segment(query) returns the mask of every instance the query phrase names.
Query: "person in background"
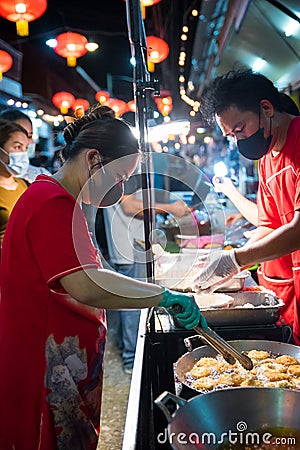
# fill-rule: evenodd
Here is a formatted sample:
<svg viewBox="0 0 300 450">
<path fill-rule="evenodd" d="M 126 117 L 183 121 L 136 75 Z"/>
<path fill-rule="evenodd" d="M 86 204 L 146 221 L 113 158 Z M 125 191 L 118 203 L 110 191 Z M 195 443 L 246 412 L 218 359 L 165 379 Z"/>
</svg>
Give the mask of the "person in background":
<svg viewBox="0 0 300 450">
<path fill-rule="evenodd" d="M 104 216 L 106 235 L 109 257 L 109 262 L 117 272 L 141 280 L 147 280 L 146 268 L 145 251 L 135 241 L 145 241 L 144 235 L 143 212 L 143 201 L 135 195 L 140 189 L 140 174 L 136 172 L 125 184 L 125 194 L 116 205 L 105 209 Z M 114 330 L 117 345 L 120 349 L 122 356 L 124 372 L 129 374 L 132 372 L 136 347 L 139 322 L 140 310 L 129 310 L 113 311 L 109 316 L 109 322 Z M 158 214 L 171 214 L 178 217 L 182 217 L 190 212 L 190 210 L 185 202 L 179 200 L 173 203 L 156 203 L 154 211 Z"/>
<path fill-rule="evenodd" d="M 21 178 L 27 171 L 29 163 L 27 152 L 28 138 L 26 130 L 16 123 L 9 122 L 4 120 L 0 120 L 0 246 L 1 246 L 9 217 L 14 206 L 17 201 L 27 188 L 26 182 Z"/>
<path fill-rule="evenodd" d="M 123 183 L 135 169 L 138 157 L 138 144 L 129 127 L 122 120 L 116 119 L 111 108 L 98 106 L 68 125 L 63 132 L 67 144 L 63 150 L 64 164 L 52 177 L 40 175 L 19 200 L 12 211 L 4 239 L 1 264 L 0 341 L 1 367 L 0 400 L 0 448 L 26 450 L 84 449 L 95 450 L 98 442 L 106 326 L 104 308 L 115 309 L 145 308 L 156 306 L 167 308 L 188 330 L 201 321 L 202 326 L 207 326 L 193 298 L 181 293 L 176 293 L 157 285 L 138 281 L 102 268 L 95 248 L 92 244 L 80 202 L 106 207 L 118 201 L 123 193 Z M 18 283 L 14 280 L 18 273 Z"/>
<path fill-rule="evenodd" d="M 278 278 L 278 274 L 282 274 L 281 264 L 285 265 L 285 260 L 281 258 L 278 259 L 262 262 L 257 271 L 258 281 L 260 285 L 275 292 L 277 296 L 285 301 L 285 305 L 280 309 L 280 318 L 283 322 L 292 326 L 293 322 L 293 304 L 294 290 L 290 288 L 293 286 L 292 279 Z M 214 177 L 213 181 L 216 191 L 224 193 L 231 201 L 235 205 L 239 212 L 231 214 L 227 217 L 227 225 L 233 225 L 238 220 L 244 217 L 253 225 L 258 226 L 258 208 L 256 204 L 248 199 L 236 188 L 231 179 L 225 177 L 221 179 Z M 299 116 L 299 109 L 292 99 L 284 93 L 280 93 L 280 101 L 283 111 L 293 116 Z M 256 231 L 252 231 L 250 236 Z M 283 266 L 283 271 L 286 269 Z"/>
<path fill-rule="evenodd" d="M 35 144 L 33 140 L 33 129 L 31 119 L 26 114 L 22 112 L 17 109 L 6 109 L 0 112 L 0 118 L 9 121 L 14 122 L 22 126 L 27 132 L 29 141 L 28 148 L 28 152 L 29 158 L 34 155 L 35 149 Z M 26 173 L 23 177 L 28 183 L 32 183 L 36 178 L 40 174 L 44 174 L 50 176 L 50 172 L 46 169 L 42 167 L 37 167 L 30 164 Z"/>
<path fill-rule="evenodd" d="M 233 138 L 236 142 L 240 153 L 249 159 L 259 160 L 258 227 L 246 246 L 233 250 L 216 253 L 210 258 L 205 270 L 195 281 L 195 286 L 204 289 L 212 286 L 216 287 L 239 271 L 241 267 L 248 267 L 254 264 L 272 260 L 267 266 L 271 273 L 265 275 L 282 290 L 280 297 L 285 301 L 285 318 L 287 323 L 293 327 L 293 337 L 296 344 L 300 345 L 300 237 L 300 118 L 286 112 L 281 101 L 281 95 L 271 81 L 262 75 L 248 71 L 232 71 L 215 79 L 205 88 L 202 96 L 201 111 L 205 120 L 211 123 L 217 122 L 224 136 Z"/>
</svg>

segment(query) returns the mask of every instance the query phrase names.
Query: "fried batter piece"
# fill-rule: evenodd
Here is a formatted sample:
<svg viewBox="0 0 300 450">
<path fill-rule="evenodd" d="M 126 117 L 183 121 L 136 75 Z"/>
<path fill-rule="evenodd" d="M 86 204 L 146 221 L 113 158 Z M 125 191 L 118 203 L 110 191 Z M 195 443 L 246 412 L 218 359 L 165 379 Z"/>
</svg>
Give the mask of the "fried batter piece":
<svg viewBox="0 0 300 450">
<path fill-rule="evenodd" d="M 218 383 L 218 381 L 212 378 L 208 377 L 204 377 L 196 380 L 193 385 L 195 389 L 208 390 L 210 390 L 214 388 Z"/>
<path fill-rule="evenodd" d="M 199 366 L 214 366 L 218 364 L 219 362 L 216 358 L 210 357 L 203 357 L 198 361 L 197 361 L 196 365 Z"/>
<path fill-rule="evenodd" d="M 269 352 L 265 351 L 252 350 L 248 352 L 248 357 L 252 358 L 256 360 L 260 360 L 265 359 L 270 357 Z"/>
<path fill-rule="evenodd" d="M 269 362 L 265 364 L 261 364 L 259 367 L 259 370 L 262 371 L 275 371 L 279 373 L 286 373 L 287 371 L 287 367 L 282 364 L 279 364 L 275 362 L 275 360 L 272 361 L 274 362 Z"/>
<path fill-rule="evenodd" d="M 264 373 L 264 377 L 268 378 L 269 381 L 274 382 L 284 380 L 288 380 L 290 379 L 290 375 L 285 373 L 281 373 L 276 371 L 265 371 Z"/>
<path fill-rule="evenodd" d="M 253 386 L 257 387 L 262 386 L 264 385 L 262 381 L 258 379 L 254 376 L 247 378 L 241 384 L 242 387 L 246 387 Z"/>
<path fill-rule="evenodd" d="M 275 359 L 276 362 L 281 364 L 289 366 L 290 365 L 298 365 L 299 363 L 299 361 L 295 358 L 289 355 L 282 355 L 276 358 Z"/>
<path fill-rule="evenodd" d="M 190 376 L 194 378 L 198 378 L 207 377 L 210 375 L 211 375 L 211 371 L 209 367 L 207 366 L 202 367 L 198 366 L 192 368 L 190 372 Z"/>
<path fill-rule="evenodd" d="M 288 366 L 288 370 L 287 368 L 288 373 L 289 373 L 295 377 L 300 377 L 300 365 L 298 364 L 294 365 L 292 365 Z"/>
<path fill-rule="evenodd" d="M 238 374 L 235 373 L 231 374 L 223 374 L 219 377 L 218 384 L 220 384 L 228 386 L 238 386 L 243 382 L 243 378 Z"/>
</svg>

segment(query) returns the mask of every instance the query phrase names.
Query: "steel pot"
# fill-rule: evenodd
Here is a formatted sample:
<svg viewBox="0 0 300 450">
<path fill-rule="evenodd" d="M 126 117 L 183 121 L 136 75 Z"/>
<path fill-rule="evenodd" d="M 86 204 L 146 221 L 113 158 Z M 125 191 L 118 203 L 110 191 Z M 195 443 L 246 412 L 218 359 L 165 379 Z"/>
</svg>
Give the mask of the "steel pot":
<svg viewBox="0 0 300 450">
<path fill-rule="evenodd" d="M 248 387 L 250 388 L 230 389 L 212 392 L 204 395 L 199 395 L 190 400 L 186 401 L 166 391 L 154 401 L 163 411 L 169 423 L 166 435 L 160 433 L 157 437 L 158 442 L 162 443 L 168 439 L 173 449 L 180 450 L 200 449 L 205 450 L 218 449 L 224 442 L 235 443 L 234 439 L 238 437 L 241 444 L 257 443 L 261 444 L 262 440 L 271 439 L 270 435 L 264 435 L 267 433 L 280 438 L 279 426 L 289 430 L 292 437 L 296 439 L 295 449 L 300 449 L 300 391 L 284 389 Z M 167 405 L 174 402 L 178 408 L 173 415 L 169 411 Z"/>
<path fill-rule="evenodd" d="M 279 355 L 286 354 L 294 357 L 300 361 L 300 347 L 286 343 L 263 340 L 237 340 L 228 342 L 240 352 L 254 350 L 263 350 Z M 190 383 L 188 383 L 184 375 L 191 370 L 194 365 L 201 357 L 214 356 L 217 354 L 215 350 L 206 345 L 206 346 L 199 347 L 185 354 L 178 359 L 175 365 L 175 373 L 180 382 L 189 388 L 194 390 Z M 185 344 L 191 349 L 191 342 L 193 338 L 185 338 Z M 201 390 L 197 391 L 194 392 L 202 392 Z M 234 389 L 242 389 L 238 387 Z"/>
</svg>

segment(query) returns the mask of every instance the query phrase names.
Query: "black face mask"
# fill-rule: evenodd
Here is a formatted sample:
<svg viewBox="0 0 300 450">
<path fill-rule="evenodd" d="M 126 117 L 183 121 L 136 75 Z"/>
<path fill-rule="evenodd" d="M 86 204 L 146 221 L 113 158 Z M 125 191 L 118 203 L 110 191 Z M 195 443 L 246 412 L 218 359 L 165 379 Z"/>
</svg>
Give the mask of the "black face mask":
<svg viewBox="0 0 300 450">
<path fill-rule="evenodd" d="M 271 127 L 271 117 L 270 120 L 270 133 L 268 138 L 264 138 L 264 129 L 260 127 L 260 116 L 259 119 L 259 128 L 257 132 L 247 138 L 239 140 L 237 142 L 238 149 L 241 154 L 248 159 L 255 160 L 259 159 L 267 153 L 269 149 L 272 140 Z"/>
<path fill-rule="evenodd" d="M 114 205 L 116 203 L 120 200 L 123 194 L 123 181 L 116 182 L 114 178 L 110 173 L 105 171 L 104 167 L 102 167 L 101 181 L 102 181 L 101 185 L 95 183 L 90 172 L 89 185 L 89 192 L 90 200 L 91 204 L 99 208 L 102 208 Z"/>
</svg>

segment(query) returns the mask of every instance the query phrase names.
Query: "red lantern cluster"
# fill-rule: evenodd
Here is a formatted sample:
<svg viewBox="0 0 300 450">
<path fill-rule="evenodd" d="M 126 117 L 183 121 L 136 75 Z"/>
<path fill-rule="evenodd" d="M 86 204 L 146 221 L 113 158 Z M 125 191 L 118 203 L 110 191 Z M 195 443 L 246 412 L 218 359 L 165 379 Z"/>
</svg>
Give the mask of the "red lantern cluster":
<svg viewBox="0 0 300 450">
<path fill-rule="evenodd" d="M 78 108 L 82 108 L 83 110 L 84 111 L 88 110 L 90 106 L 89 102 L 85 99 L 81 98 L 76 98 L 71 107 L 74 111 Z"/>
<path fill-rule="evenodd" d="M 95 98 L 101 105 L 105 104 L 110 97 L 109 91 L 101 90 L 97 92 L 96 91 Z"/>
<path fill-rule="evenodd" d="M 68 92 L 62 91 L 60 91 L 53 95 L 52 99 L 52 103 L 58 108 L 59 108 L 62 114 L 66 114 L 68 111 L 73 105 L 75 101 L 75 99 L 74 95 Z"/>
<path fill-rule="evenodd" d="M 168 91 L 161 91 L 160 96 L 156 97 L 154 97 L 154 100 L 157 106 L 158 111 L 161 113 L 164 117 L 169 115 L 172 111 L 173 107 L 173 103 L 171 93 Z"/>
<path fill-rule="evenodd" d="M 169 46 L 163 39 L 153 36 L 147 36 L 146 39 L 147 46 L 148 66 L 148 70 L 151 72 L 155 71 L 154 70 L 154 65 L 163 61 L 168 57 L 169 53 Z"/>
<path fill-rule="evenodd" d="M 128 107 L 126 102 L 122 100 L 114 98 L 109 98 L 104 104 L 114 110 L 115 114 L 119 117 L 123 115 L 125 113 L 129 111 Z"/>
<path fill-rule="evenodd" d="M 128 102 L 127 103 L 127 104 L 129 111 L 134 112 L 135 114 L 136 110 L 136 104 L 135 100 L 133 100 Z"/>
<path fill-rule="evenodd" d="M 78 33 L 71 32 L 67 32 L 61 34 L 56 37 L 57 44 L 54 49 L 57 54 L 67 59 L 68 66 L 72 67 L 76 66 L 76 59 L 86 54 L 87 50 L 86 45 L 88 41 L 85 36 Z"/>
<path fill-rule="evenodd" d="M 47 0 L 0 0 L 0 15 L 9 21 L 16 22 L 17 34 L 21 36 L 29 36 L 29 31 L 28 23 L 36 19 L 37 19 L 45 13 L 47 6 Z"/>
<path fill-rule="evenodd" d="M 12 66 L 13 62 L 13 59 L 9 53 L 3 50 L 0 50 L 0 82 L 2 79 L 2 74 L 8 71 L 9 71 Z"/>
</svg>

